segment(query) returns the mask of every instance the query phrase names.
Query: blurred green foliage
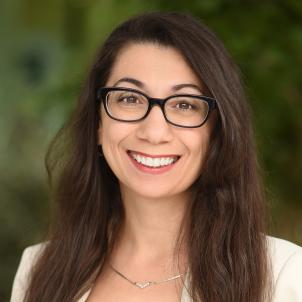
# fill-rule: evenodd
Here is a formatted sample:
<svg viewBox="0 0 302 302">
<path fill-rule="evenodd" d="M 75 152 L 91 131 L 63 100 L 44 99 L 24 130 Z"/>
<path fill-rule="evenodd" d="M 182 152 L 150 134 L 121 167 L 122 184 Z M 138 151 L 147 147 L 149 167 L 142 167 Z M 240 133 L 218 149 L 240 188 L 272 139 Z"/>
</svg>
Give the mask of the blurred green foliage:
<svg viewBox="0 0 302 302">
<path fill-rule="evenodd" d="M 55 0 L 49 1 L 27 0 L 2 0 L 0 4 L 0 109 L 1 113 L 0 126 L 0 189 L 1 193 L 0 214 L 1 225 L 0 234 L 1 249 L 0 254 L 0 301 L 8 301 L 12 282 L 23 248 L 37 242 L 46 230 L 49 206 L 47 182 L 43 161 L 48 144 L 70 111 L 80 90 L 85 75 L 95 52 L 105 37 L 118 23 L 134 14 L 149 10 L 173 10 L 189 12 L 202 19 L 219 35 L 241 68 L 253 110 L 255 127 L 260 159 L 264 169 L 264 175 L 272 217 L 271 234 L 302 244 L 302 207 L 300 201 L 302 190 L 301 178 L 302 166 L 302 102 L 302 2 L 294 0 L 282 1 L 232 0 L 157 0 L 148 2 L 141 0 Z"/>
</svg>

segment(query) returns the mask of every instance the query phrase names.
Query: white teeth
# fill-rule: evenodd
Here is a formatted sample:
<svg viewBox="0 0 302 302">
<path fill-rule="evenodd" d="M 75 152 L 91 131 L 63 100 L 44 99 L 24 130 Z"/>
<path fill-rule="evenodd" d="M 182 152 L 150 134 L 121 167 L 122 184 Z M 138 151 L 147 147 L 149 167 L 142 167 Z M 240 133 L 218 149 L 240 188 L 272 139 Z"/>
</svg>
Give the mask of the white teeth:
<svg viewBox="0 0 302 302">
<path fill-rule="evenodd" d="M 177 160 L 177 159 L 178 158 L 174 157 L 156 158 L 146 157 L 130 152 L 130 155 L 138 162 L 144 165 L 151 167 L 157 167 L 169 165 Z"/>
<path fill-rule="evenodd" d="M 142 162 L 144 163 L 145 161 L 146 165 L 151 166 L 153 166 L 153 162 L 152 158 L 146 158 L 146 159 L 142 157 Z"/>
</svg>

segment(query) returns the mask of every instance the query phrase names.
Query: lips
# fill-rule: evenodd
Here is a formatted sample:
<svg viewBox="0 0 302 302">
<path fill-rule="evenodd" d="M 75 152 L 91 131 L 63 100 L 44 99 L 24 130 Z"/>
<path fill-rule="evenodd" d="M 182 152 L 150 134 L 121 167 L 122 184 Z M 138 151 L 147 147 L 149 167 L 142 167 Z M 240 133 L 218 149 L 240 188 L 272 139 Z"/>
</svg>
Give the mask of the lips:
<svg viewBox="0 0 302 302">
<path fill-rule="evenodd" d="M 156 170 L 160 172 L 165 170 L 174 164 L 179 160 L 180 156 L 178 155 L 169 154 L 161 155 L 150 155 L 145 153 L 128 150 L 127 152 L 129 156 L 138 168 L 143 168 Z M 146 171 L 145 169 L 143 170 Z"/>
</svg>

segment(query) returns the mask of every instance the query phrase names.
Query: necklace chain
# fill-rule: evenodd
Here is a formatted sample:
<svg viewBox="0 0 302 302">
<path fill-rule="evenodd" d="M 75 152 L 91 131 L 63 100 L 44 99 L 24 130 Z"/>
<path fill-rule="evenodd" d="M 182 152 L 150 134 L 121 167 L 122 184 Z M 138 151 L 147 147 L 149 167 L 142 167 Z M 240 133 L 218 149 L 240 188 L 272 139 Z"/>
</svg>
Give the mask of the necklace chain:
<svg viewBox="0 0 302 302">
<path fill-rule="evenodd" d="M 117 270 L 109 263 L 110 268 L 117 274 L 124 279 L 133 285 L 141 289 L 143 289 L 150 286 L 159 284 L 167 282 L 172 281 L 181 277 L 184 274 L 179 274 L 169 278 L 158 281 L 147 281 L 139 282 L 133 281 L 128 278 L 120 272 Z"/>
</svg>

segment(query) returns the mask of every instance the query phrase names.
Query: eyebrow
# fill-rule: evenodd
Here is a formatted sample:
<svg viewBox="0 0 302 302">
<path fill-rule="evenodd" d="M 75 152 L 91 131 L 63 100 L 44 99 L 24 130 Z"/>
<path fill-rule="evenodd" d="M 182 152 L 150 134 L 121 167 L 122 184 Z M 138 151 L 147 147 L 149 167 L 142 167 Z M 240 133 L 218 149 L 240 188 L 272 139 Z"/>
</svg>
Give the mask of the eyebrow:
<svg viewBox="0 0 302 302">
<path fill-rule="evenodd" d="M 133 84 L 139 88 L 144 89 L 146 88 L 145 84 L 142 82 L 136 79 L 128 77 L 124 77 L 120 79 L 112 86 L 114 87 L 123 82 L 129 83 Z M 197 85 L 189 83 L 182 83 L 184 84 L 179 84 L 172 86 L 172 91 L 175 92 L 182 89 L 183 88 L 190 87 L 188 88 L 193 88 L 197 89 L 201 94 L 202 92 L 202 88 Z"/>
</svg>

